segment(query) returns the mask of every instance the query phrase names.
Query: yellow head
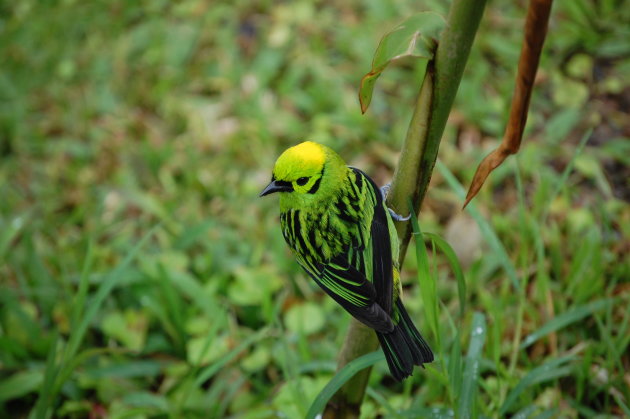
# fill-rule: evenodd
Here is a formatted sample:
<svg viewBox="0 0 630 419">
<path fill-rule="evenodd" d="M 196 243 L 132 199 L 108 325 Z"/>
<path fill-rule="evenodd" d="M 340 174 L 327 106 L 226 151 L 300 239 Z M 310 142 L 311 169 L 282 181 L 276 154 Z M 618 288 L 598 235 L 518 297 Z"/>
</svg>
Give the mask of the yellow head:
<svg viewBox="0 0 630 419">
<path fill-rule="evenodd" d="M 346 175 L 348 170 L 343 161 L 334 151 L 329 148 L 317 143 L 306 141 L 284 151 L 276 161 L 273 171 L 272 181 L 262 192 L 260 196 L 264 196 L 276 192 L 281 192 L 280 197 L 281 210 L 286 210 L 292 208 L 307 208 L 312 205 L 316 205 L 337 191 Z"/>
</svg>

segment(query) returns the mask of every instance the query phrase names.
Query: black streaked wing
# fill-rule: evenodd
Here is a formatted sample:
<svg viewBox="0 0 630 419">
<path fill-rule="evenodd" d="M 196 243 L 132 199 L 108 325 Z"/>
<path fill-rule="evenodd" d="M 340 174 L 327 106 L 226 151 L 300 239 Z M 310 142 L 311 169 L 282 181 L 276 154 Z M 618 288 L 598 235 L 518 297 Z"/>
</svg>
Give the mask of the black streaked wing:
<svg viewBox="0 0 630 419">
<path fill-rule="evenodd" d="M 364 275 L 351 265 L 340 255 L 325 264 L 320 264 L 320 270 L 319 275 L 310 275 L 320 287 L 354 317 L 366 325 L 380 332 L 392 332 L 393 326 L 389 314 L 385 312 L 377 302 L 378 295 L 372 283 L 367 280 Z M 304 270 L 310 273 L 309 269 Z"/>
<path fill-rule="evenodd" d="M 392 310 L 393 278 L 393 266 L 391 244 L 389 232 L 387 215 L 381 192 L 373 180 L 359 169 L 352 168 L 358 176 L 363 176 L 368 182 L 376 199 L 376 204 L 374 208 L 374 214 L 370 228 L 373 259 L 373 283 L 376 293 L 376 301 L 383 309 L 386 313 L 391 314 Z"/>
</svg>

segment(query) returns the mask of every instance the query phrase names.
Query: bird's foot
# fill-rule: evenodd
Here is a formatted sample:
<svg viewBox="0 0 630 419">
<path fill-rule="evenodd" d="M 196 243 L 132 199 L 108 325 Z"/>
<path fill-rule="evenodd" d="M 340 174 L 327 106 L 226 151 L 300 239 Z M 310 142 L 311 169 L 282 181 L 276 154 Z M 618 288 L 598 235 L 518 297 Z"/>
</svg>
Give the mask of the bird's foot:
<svg viewBox="0 0 630 419">
<path fill-rule="evenodd" d="M 388 207 L 388 210 L 393 219 L 400 222 L 407 221 L 411 218 L 411 214 L 405 217 L 399 214 L 398 214 L 392 209 Z M 391 183 L 389 183 L 385 185 L 380 189 L 382 195 L 383 201 L 385 201 L 387 197 L 389 191 L 391 187 Z"/>
<path fill-rule="evenodd" d="M 389 191 L 391 187 L 391 183 L 387 183 L 387 184 L 381 187 L 380 190 L 382 195 L 383 201 L 385 201 Z"/>
<path fill-rule="evenodd" d="M 396 213 L 393 209 L 389 208 L 387 208 L 390 214 L 393 219 L 400 222 L 407 221 L 411 218 L 411 214 L 405 217 L 401 215 Z"/>
</svg>

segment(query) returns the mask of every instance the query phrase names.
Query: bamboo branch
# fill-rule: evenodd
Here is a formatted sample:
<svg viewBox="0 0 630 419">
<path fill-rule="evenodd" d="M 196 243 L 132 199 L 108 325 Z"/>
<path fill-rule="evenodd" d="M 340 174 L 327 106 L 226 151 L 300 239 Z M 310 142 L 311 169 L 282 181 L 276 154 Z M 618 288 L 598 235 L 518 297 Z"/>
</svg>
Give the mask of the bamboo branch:
<svg viewBox="0 0 630 419">
<path fill-rule="evenodd" d="M 430 106 L 427 118 L 428 131 L 423 135 L 427 137 L 415 137 L 422 132 L 411 133 L 411 126 L 404 144 L 398 168 L 395 174 L 388 203 L 396 212 L 407 213 L 407 200 L 411 195 L 415 213 L 420 214 L 420 208 L 426 194 L 436 160 L 441 139 L 468 57 L 485 6 L 486 0 L 454 0 L 447 19 L 447 25 L 440 38 L 434 62 L 429 64 L 421 92 L 427 82 L 432 83 L 432 100 L 428 103 L 422 104 L 418 103 L 414 114 L 427 111 L 418 110 L 418 106 Z M 398 223 L 397 228 L 400 241 L 400 267 L 404 259 L 412 231 L 411 223 Z M 421 148 L 417 158 L 406 160 L 405 153 L 417 153 L 413 148 Z M 416 170 L 416 175 L 408 178 L 408 172 Z M 403 165 L 411 167 L 403 169 Z"/>
<path fill-rule="evenodd" d="M 486 0 L 453 0 L 447 20 L 447 25 L 441 35 L 434 60 L 429 62 L 402 150 L 388 199 L 388 205 L 400 214 L 407 214 L 407 200 L 410 195 L 417 214 L 425 196 L 437 156 L 440 142 L 461 78 L 485 5 Z M 371 369 L 365 369 L 358 373 L 339 390 L 328 404 L 324 413 L 324 418 L 358 418 L 363 397 Z M 375 334 L 369 329 L 356 321 L 352 321 L 340 354 L 338 368 L 342 367 L 352 360 L 375 349 L 377 345 Z M 405 256 L 411 234 L 411 223 L 397 223 L 398 234 L 400 241 L 400 255 L 399 260 L 401 267 Z"/>
</svg>

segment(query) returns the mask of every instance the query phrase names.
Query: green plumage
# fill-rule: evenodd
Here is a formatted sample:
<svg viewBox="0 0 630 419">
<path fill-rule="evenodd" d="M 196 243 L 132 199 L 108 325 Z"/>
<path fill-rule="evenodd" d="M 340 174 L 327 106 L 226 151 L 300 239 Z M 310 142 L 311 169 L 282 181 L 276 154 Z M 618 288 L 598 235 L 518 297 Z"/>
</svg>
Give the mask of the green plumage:
<svg viewBox="0 0 630 419">
<path fill-rule="evenodd" d="M 392 375 L 400 381 L 412 373 L 413 366 L 433 361 L 432 352 L 413 324 L 402 304 L 398 270 L 395 262 L 398 258 L 398 242 L 396 232 L 380 191 L 371 179 L 360 170 L 346 166 L 342 159 L 331 149 L 312 142 L 305 142 L 289 149 L 280 156 L 274 168 L 272 181 L 260 196 L 280 191 L 281 226 L 283 235 L 298 262 L 320 287 L 353 316 L 376 331 Z"/>
</svg>

